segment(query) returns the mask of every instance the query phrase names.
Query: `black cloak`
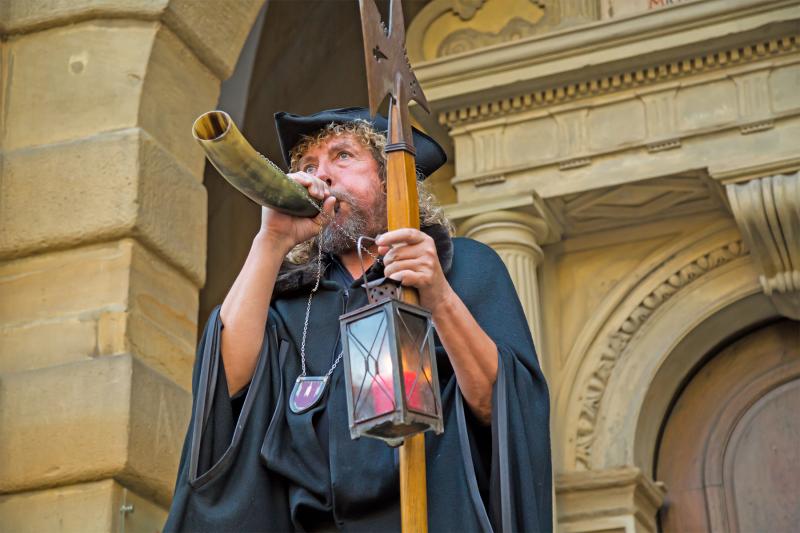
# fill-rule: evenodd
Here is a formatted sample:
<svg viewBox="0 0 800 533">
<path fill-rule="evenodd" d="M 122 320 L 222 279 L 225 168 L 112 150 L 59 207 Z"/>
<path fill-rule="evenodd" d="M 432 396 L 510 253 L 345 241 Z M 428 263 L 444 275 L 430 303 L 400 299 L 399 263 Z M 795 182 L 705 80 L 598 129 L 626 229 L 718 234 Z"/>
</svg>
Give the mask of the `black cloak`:
<svg viewBox="0 0 800 533">
<path fill-rule="evenodd" d="M 230 399 L 219 349 L 221 327 L 218 308 L 211 313 L 198 349 L 193 378 L 193 411 L 181 458 L 173 502 L 164 531 L 223 532 L 330 530 L 395 531 L 400 530 L 398 451 L 375 439 L 350 440 L 343 371 L 336 368 L 321 403 L 299 416 L 288 409 L 288 396 L 300 371 L 299 349 L 309 288 L 313 283 L 313 274 L 308 268 L 284 271 L 280 274 L 267 322 L 262 350 L 250 386 Z M 444 434 L 426 433 L 429 531 L 552 531 L 552 515 L 548 393 L 524 314 L 504 264 L 491 248 L 470 239 L 443 237 L 441 230 L 434 238 L 448 281 L 499 350 L 498 376 L 493 389 L 492 427 L 480 425 L 461 396 L 451 364 L 437 337 L 436 348 L 444 414 Z M 332 280 L 328 272 L 313 300 L 306 351 L 309 375 L 325 375 L 338 352 L 339 315 L 366 304 L 366 297 L 357 280 L 347 287 Z M 378 267 L 369 273 L 371 278 L 381 275 Z"/>
</svg>

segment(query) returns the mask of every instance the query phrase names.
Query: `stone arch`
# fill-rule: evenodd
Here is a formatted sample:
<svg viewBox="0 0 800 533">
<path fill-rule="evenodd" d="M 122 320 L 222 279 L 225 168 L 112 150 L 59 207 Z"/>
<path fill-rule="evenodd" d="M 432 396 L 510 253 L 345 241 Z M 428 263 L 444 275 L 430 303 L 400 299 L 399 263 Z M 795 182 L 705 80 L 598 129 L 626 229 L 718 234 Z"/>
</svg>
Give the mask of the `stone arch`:
<svg viewBox="0 0 800 533">
<path fill-rule="evenodd" d="M 675 392 L 692 369 L 714 346 L 739 330 L 774 315 L 775 310 L 760 293 L 756 274 L 740 235 L 730 223 L 722 222 L 680 241 L 652 256 L 615 288 L 579 336 L 570 355 L 563 384 L 558 391 L 554 419 L 562 421 L 554 428 L 558 441 L 566 444 L 563 450 L 554 450 L 556 468 L 562 471 L 603 469 L 636 464 L 644 472 L 652 472 L 652 460 L 661 421 Z M 709 291 L 720 296 L 710 303 L 701 297 Z M 694 290 L 702 284 L 703 291 Z"/>
</svg>

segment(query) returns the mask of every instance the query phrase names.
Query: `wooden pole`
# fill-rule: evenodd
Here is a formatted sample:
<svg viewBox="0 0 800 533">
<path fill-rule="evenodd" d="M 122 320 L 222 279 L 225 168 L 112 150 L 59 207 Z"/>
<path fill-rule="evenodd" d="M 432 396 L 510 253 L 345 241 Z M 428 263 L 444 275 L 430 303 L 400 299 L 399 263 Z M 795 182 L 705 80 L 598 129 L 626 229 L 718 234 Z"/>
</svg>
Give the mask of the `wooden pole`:
<svg viewBox="0 0 800 533">
<path fill-rule="evenodd" d="M 427 533 L 427 496 L 425 442 L 423 432 L 406 439 L 399 451 L 401 514 L 401 525 L 403 533 Z M 419 229 L 419 212 L 416 171 L 414 155 L 406 150 L 398 150 L 387 153 L 387 200 L 388 230 L 407 228 Z M 418 305 L 419 297 L 416 290 L 409 288 L 403 288 L 403 301 Z M 398 106 L 390 105 L 390 111 L 393 115 L 390 124 L 398 125 Z M 397 132 L 389 132 L 389 140 L 396 136 Z"/>
</svg>

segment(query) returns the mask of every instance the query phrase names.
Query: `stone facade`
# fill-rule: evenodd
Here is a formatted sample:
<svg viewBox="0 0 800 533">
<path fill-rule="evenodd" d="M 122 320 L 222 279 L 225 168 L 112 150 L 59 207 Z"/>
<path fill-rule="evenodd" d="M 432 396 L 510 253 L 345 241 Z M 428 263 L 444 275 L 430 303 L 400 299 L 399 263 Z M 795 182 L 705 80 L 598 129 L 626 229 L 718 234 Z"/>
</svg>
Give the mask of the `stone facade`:
<svg viewBox="0 0 800 533">
<path fill-rule="evenodd" d="M 800 118 L 800 48 L 798 41 L 800 3 L 793 1 L 676 1 L 530 2 L 526 25 L 489 9 L 493 2 L 434 0 L 418 15 L 409 31 L 409 52 L 436 116 L 416 115 L 425 126 L 453 139 L 455 203 L 447 207 L 462 232 L 494 246 L 509 267 L 531 322 L 552 394 L 552 426 L 558 526 L 563 531 L 656 531 L 656 514 L 668 490 L 653 477 L 660 428 L 682 383 L 717 343 L 773 316 L 798 317 Z M 483 10 L 484 32 L 465 29 Z"/>
<path fill-rule="evenodd" d="M 565 531 L 655 531 L 657 511 L 669 489 L 655 479 L 654 466 L 659 434 L 671 400 L 694 367 L 723 339 L 773 316 L 800 318 L 800 54 L 800 2 L 792 0 L 430 0 L 408 28 L 408 52 L 434 112 L 430 117 L 414 110 L 416 120 L 445 144 L 454 164 L 432 181 L 461 233 L 493 245 L 508 266 L 534 334 L 551 390 L 558 529 Z M 0 527 L 12 531 L 153 531 L 163 522 L 189 412 L 191 367 L 197 334 L 198 294 L 206 279 L 207 197 L 203 182 L 204 159 L 185 125 L 217 104 L 220 82 L 229 76 L 263 1 L 93 0 L 11 0 L 0 3 Z"/>
</svg>

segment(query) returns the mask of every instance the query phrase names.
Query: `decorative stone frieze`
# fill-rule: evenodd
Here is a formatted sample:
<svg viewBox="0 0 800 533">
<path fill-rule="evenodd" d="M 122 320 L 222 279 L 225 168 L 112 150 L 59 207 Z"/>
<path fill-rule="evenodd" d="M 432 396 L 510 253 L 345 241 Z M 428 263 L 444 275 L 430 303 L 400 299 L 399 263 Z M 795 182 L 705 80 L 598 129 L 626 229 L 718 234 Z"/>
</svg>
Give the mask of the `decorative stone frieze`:
<svg viewBox="0 0 800 533">
<path fill-rule="evenodd" d="M 416 16 L 408 34 L 408 54 L 412 62 L 427 61 L 472 51 L 481 48 L 517 40 L 557 29 L 598 20 L 600 16 L 600 0 L 434 0 Z"/>
<path fill-rule="evenodd" d="M 541 89 L 536 91 L 473 104 L 440 112 L 437 117 L 441 124 L 451 128 L 490 118 L 495 118 L 518 112 L 581 100 L 680 79 L 685 77 L 745 64 L 798 51 L 799 36 L 795 34 L 738 47 L 725 49 L 696 56 L 589 79 Z M 743 117 L 756 116 L 766 110 L 764 106 L 768 99 L 763 98 L 766 89 L 767 71 L 738 81 L 740 109 Z M 667 109 L 661 112 L 666 114 L 667 121 L 671 120 L 671 112 Z M 662 127 L 667 127 L 670 122 L 661 122 Z"/>
<path fill-rule="evenodd" d="M 594 358 L 595 366 L 590 372 L 582 387 L 582 392 L 579 396 L 581 404 L 580 411 L 574 434 L 575 452 L 575 461 L 574 468 L 578 470 L 590 470 L 592 466 L 592 447 L 595 436 L 595 428 L 609 380 L 618 362 L 625 352 L 630 340 L 646 322 L 663 304 L 677 293 L 708 273 L 748 253 L 742 241 L 736 240 L 703 254 L 671 273 L 643 298 L 603 340 L 599 358 Z"/>
<path fill-rule="evenodd" d="M 726 185 L 732 211 L 745 241 L 758 265 L 760 272 L 759 280 L 765 294 L 771 298 L 776 308 L 782 315 L 800 321 L 800 171 L 790 175 L 778 175 L 756 179 L 743 183 L 734 183 Z"/>
<path fill-rule="evenodd" d="M 556 490 L 559 531 L 570 532 L 609 532 L 630 533 L 653 532 L 657 531 L 656 513 L 663 503 L 666 491 L 663 485 L 652 480 L 637 468 L 631 466 L 613 469 L 589 472 L 570 472 L 558 474 L 556 478 Z"/>
</svg>

